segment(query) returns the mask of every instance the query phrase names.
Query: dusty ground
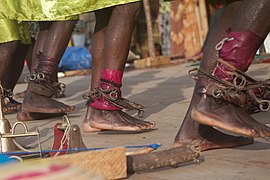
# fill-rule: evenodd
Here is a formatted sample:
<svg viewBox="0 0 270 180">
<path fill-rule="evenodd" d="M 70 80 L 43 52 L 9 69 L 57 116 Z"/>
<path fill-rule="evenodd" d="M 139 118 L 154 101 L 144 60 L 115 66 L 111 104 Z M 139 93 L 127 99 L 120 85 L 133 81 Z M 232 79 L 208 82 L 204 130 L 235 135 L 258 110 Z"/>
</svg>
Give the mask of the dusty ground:
<svg viewBox="0 0 270 180">
<path fill-rule="evenodd" d="M 112 146 L 141 145 L 155 143 L 162 143 L 161 150 L 171 147 L 174 138 L 183 119 L 191 98 L 194 82 L 187 74 L 188 70 L 195 67 L 190 64 L 184 64 L 180 65 L 175 65 L 170 67 L 129 71 L 125 73 L 123 94 L 128 99 L 141 103 L 145 106 L 145 114 L 144 118 L 149 121 L 153 121 L 157 123 L 157 130 L 145 133 L 133 134 L 126 134 L 114 132 L 86 133 L 82 133 L 83 139 L 87 147 L 103 147 Z M 256 139 L 254 144 L 238 148 L 230 149 L 214 150 L 201 153 L 201 163 L 197 164 L 190 164 L 175 168 L 131 175 L 128 179 L 194 179 L 198 180 L 213 179 L 269 179 L 270 175 L 270 139 Z M 67 85 L 66 98 L 60 99 L 65 103 L 76 106 L 76 111 L 69 115 L 72 124 L 77 124 L 81 126 L 82 121 L 85 115 L 85 101 L 81 96 L 87 92 L 90 78 L 86 76 L 74 76 L 76 77 L 63 78 L 59 80 Z M 41 140 L 43 149 L 51 148 L 53 139 L 53 127 L 56 122 L 61 120 L 59 117 L 54 119 L 43 120 L 27 123 L 31 130 L 38 128 L 41 133 Z M 259 79 L 269 77 L 270 73 L 270 64 L 256 64 L 251 67 L 249 74 Z M 269 113 L 258 113 L 253 116 L 261 122 L 270 124 Z M 15 92 L 19 92 L 25 89 L 26 84 L 20 84 L 16 87 Z M 15 115 L 8 115 L 6 116 L 13 124 L 16 119 Z M 32 139 L 24 139 L 24 145 L 34 144 Z"/>
</svg>

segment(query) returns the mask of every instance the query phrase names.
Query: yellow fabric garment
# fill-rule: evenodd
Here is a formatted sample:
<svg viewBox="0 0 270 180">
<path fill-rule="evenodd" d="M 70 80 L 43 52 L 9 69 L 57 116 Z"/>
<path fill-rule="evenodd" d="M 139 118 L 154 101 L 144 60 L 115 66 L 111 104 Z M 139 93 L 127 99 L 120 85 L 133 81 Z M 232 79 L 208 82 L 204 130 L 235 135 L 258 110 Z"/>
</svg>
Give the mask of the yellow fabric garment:
<svg viewBox="0 0 270 180">
<path fill-rule="evenodd" d="M 10 42 L 11 41 L 20 40 L 20 35 L 18 27 L 17 21 L 4 19 L 0 19 L 0 43 Z"/>
<path fill-rule="evenodd" d="M 140 1 L 138 0 L 0 0 L 0 18 L 11 19 L 22 21 L 46 21 L 61 20 L 65 20 L 76 19 L 77 17 L 76 15 L 101 9 L 117 5 L 133 2 Z"/>
<path fill-rule="evenodd" d="M 28 28 L 28 26 L 27 22 L 23 22 L 19 23 L 17 21 L 13 20 L 4 19 L 0 19 L 0 43 L 3 43 L 12 41 L 19 40 L 24 44 L 31 44 L 31 40 Z"/>
</svg>

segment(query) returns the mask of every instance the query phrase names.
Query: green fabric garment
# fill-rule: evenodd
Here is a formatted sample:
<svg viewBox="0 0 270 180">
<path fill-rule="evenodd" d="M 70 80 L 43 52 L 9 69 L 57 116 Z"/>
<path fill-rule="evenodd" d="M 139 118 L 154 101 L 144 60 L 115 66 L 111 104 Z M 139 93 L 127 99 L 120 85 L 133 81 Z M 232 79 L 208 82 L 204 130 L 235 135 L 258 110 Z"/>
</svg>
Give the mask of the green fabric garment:
<svg viewBox="0 0 270 180">
<path fill-rule="evenodd" d="M 0 19 L 0 43 L 2 43 L 14 41 L 19 40 L 24 44 L 31 44 L 31 40 L 28 28 L 28 24 L 27 22 L 23 22 L 19 23 L 17 21 L 13 20 L 4 19 Z"/>
<path fill-rule="evenodd" d="M 11 41 L 20 40 L 20 35 L 18 27 L 17 21 L 12 20 L 8 20 L 0 19 L 0 43 L 10 42 Z"/>
<path fill-rule="evenodd" d="M 117 5 L 133 2 L 140 1 L 138 0 L 0 0 L 0 18 L 8 19 L 12 19 L 22 21 L 45 21 L 62 20 L 66 20 L 77 19 L 79 14 L 93 11 Z"/>
</svg>

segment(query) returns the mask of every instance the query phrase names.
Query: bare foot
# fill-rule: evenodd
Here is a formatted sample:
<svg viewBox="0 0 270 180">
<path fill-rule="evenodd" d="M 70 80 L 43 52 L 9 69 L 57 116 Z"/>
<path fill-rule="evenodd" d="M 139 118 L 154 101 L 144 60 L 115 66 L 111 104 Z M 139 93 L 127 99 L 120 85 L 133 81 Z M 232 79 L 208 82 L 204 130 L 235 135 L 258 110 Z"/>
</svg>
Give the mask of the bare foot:
<svg viewBox="0 0 270 180">
<path fill-rule="evenodd" d="M 66 97 L 65 93 L 62 91 L 58 91 L 54 94 L 53 98 L 62 98 Z M 24 98 L 26 95 L 26 90 L 22 92 L 20 92 L 15 94 L 14 97 L 17 99 Z"/>
<path fill-rule="evenodd" d="M 183 122 L 175 138 L 173 145 L 173 147 L 177 147 L 182 146 L 185 144 L 190 143 L 196 141 L 201 151 L 211 150 L 212 149 L 225 148 L 229 148 L 241 146 L 251 144 L 254 142 L 254 139 L 250 137 L 236 136 L 225 134 L 217 130 L 210 126 L 204 125 L 197 122 L 191 117 L 191 113 L 195 106 L 196 107 L 201 107 L 197 104 L 199 104 L 202 98 L 197 94 L 197 90 L 195 90 L 193 96 L 192 100 Z M 196 85 L 195 89 L 198 88 Z"/>
<path fill-rule="evenodd" d="M 236 136 L 225 134 L 217 130 L 212 127 L 200 124 L 197 123 L 192 120 L 194 124 L 194 127 L 189 129 L 181 130 L 180 130 L 175 138 L 173 145 L 173 147 L 177 147 L 196 141 L 198 144 L 200 151 L 204 151 L 213 149 L 228 148 L 236 147 L 246 145 L 252 144 L 254 141 L 254 139 L 250 137 Z"/>
<path fill-rule="evenodd" d="M 192 119 L 202 124 L 206 125 L 220 128 L 230 132 L 247 136 L 254 137 L 266 137 L 270 136 L 270 128 L 258 122 L 254 119 L 242 108 L 226 102 L 217 103 L 214 98 L 210 97 L 205 98 L 201 98 L 197 104 L 193 107 L 191 114 Z"/>
<path fill-rule="evenodd" d="M 10 113 L 17 112 L 21 107 L 21 103 L 18 102 L 13 99 L 14 98 L 9 97 L 5 97 L 4 101 L 3 110 L 4 113 Z"/>
<path fill-rule="evenodd" d="M 155 127 L 155 123 L 151 122 L 143 121 L 135 118 L 121 111 L 109 111 L 101 110 L 90 107 L 88 107 L 87 113 L 85 119 L 83 123 L 84 130 L 85 132 L 89 132 L 87 127 L 90 125 L 90 127 L 99 129 L 104 130 L 110 130 L 129 131 L 134 131 L 139 132 L 141 131 L 153 129 Z M 90 131 L 91 133 L 91 128 Z"/>
<path fill-rule="evenodd" d="M 75 107 L 73 106 L 69 106 L 65 104 L 48 97 L 42 96 L 35 93 L 29 91 L 26 95 L 23 102 L 22 107 L 23 111 L 29 112 L 42 113 L 65 113 L 74 111 Z"/>
<path fill-rule="evenodd" d="M 101 129 L 91 127 L 90 122 L 90 121 L 92 114 L 91 115 L 92 108 L 88 106 L 86 114 L 82 125 L 84 133 L 85 132 L 98 132 L 103 130 Z"/>
<path fill-rule="evenodd" d="M 23 111 L 21 108 L 17 113 L 17 120 L 22 121 L 29 121 L 38 120 L 51 118 L 58 117 L 65 115 L 65 113 L 48 114 L 46 113 L 36 113 Z"/>
</svg>

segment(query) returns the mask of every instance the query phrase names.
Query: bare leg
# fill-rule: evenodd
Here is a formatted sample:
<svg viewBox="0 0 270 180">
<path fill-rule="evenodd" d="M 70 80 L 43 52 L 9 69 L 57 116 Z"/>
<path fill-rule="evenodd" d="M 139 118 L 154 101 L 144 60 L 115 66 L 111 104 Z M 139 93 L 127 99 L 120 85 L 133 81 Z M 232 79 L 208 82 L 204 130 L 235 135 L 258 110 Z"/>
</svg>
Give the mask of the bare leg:
<svg viewBox="0 0 270 180">
<path fill-rule="evenodd" d="M 139 12 L 140 3 L 131 3 L 124 5 L 118 6 L 114 8 L 109 22 L 108 29 L 110 29 L 110 32 L 106 33 L 104 51 L 104 67 L 101 72 L 101 81 L 98 88 L 104 90 L 113 88 L 117 89 L 117 98 L 121 98 L 121 93 L 120 89 L 125 61 L 126 61 L 129 49 L 132 31 Z M 107 101 L 103 96 L 99 98 L 94 98 L 94 102 L 90 103 L 83 125 L 85 131 L 90 132 L 92 130 L 87 127 L 92 127 L 104 130 L 113 130 L 136 131 L 140 131 L 153 128 L 155 125 L 154 123 L 142 121 L 132 117 L 125 113 L 120 110 L 122 109 L 114 105 Z M 92 84 L 95 88 L 98 79 L 97 77 Z"/>
<path fill-rule="evenodd" d="M 91 90 L 97 89 L 99 85 L 99 82 L 102 68 L 104 64 L 104 56 L 105 36 L 107 31 L 107 27 L 112 13 L 112 8 L 107 8 L 105 9 L 99 10 L 95 12 L 96 19 L 95 32 L 92 38 L 93 45 L 91 51 L 93 58 L 92 70 L 91 83 Z"/>
<path fill-rule="evenodd" d="M 12 42 L 8 42 L 0 44 L 0 55 L 1 53 L 0 62 L 1 66 L 0 67 L 0 83 L 5 81 L 6 75 L 9 71 L 9 70 L 12 66 L 12 62 L 13 56 L 17 50 L 19 46 L 20 42 L 18 41 L 10 41 Z M 7 106 L 9 103 L 8 93 L 5 89 L 5 95 L 4 100 L 5 99 L 3 111 L 6 112 L 8 112 L 8 110 Z"/>
<path fill-rule="evenodd" d="M 47 38 L 49 31 L 50 28 L 52 24 L 52 22 L 40 22 L 39 25 L 40 26 L 40 30 L 36 41 L 32 50 L 31 59 L 31 63 L 29 60 L 27 63 L 29 62 L 28 66 L 30 73 L 34 72 L 32 71 L 37 68 L 39 59 L 43 51 L 43 47 Z M 49 114 L 41 113 L 37 113 L 25 111 L 21 108 L 18 112 L 17 115 L 17 119 L 21 121 L 28 121 L 33 120 L 50 118 L 50 116 Z M 26 94 L 27 90 L 26 90 L 22 92 L 15 95 L 15 96 L 19 96 L 20 98 L 24 98 Z"/>
<path fill-rule="evenodd" d="M 217 148 L 223 148 L 239 146 L 253 143 L 253 138 L 236 137 L 230 136 L 222 133 L 209 126 L 202 125 L 194 121 L 193 117 L 191 116 L 191 112 L 194 106 L 199 103 L 202 99 L 201 95 L 198 92 L 199 90 L 204 84 L 203 80 L 199 80 L 196 84 L 191 103 L 184 120 L 175 138 L 173 146 L 180 146 L 186 143 L 194 141 L 198 141 L 200 146 L 201 150 L 207 150 Z M 216 44 L 226 35 L 225 30 L 230 26 L 231 20 L 235 13 L 239 10 L 240 2 L 235 2 L 228 5 L 222 16 L 219 20 L 214 29 L 207 44 L 201 65 L 202 68 L 208 68 L 210 72 L 215 68 L 218 55 L 215 49 Z M 249 130 L 252 128 L 246 123 L 242 122 L 244 128 Z M 226 112 L 226 114 L 231 114 L 230 112 Z M 244 121 L 242 117 L 240 121 Z M 231 127 L 234 127 L 233 123 Z M 233 119 L 236 117 L 232 117 Z"/>
<path fill-rule="evenodd" d="M 25 59 L 27 63 L 27 66 L 30 73 L 31 71 L 32 61 L 33 47 L 34 49 L 35 40 L 32 40 L 33 43 L 30 45 L 29 46 Z M 26 94 L 26 90 L 24 90 L 24 91 L 16 93 L 14 96 L 16 99 L 20 98 L 24 98 Z M 23 67 L 22 68 L 23 70 Z"/>
<path fill-rule="evenodd" d="M 93 36 L 92 39 L 93 47 L 92 45 L 91 53 L 93 58 L 92 65 L 91 86 L 91 91 L 93 91 L 98 88 L 101 72 L 104 62 L 104 50 L 105 36 L 107 31 L 107 27 L 112 13 L 112 8 L 108 8 L 100 10 L 99 10 L 95 12 L 96 20 L 95 31 Z M 89 105 L 87 109 L 86 115 L 83 124 L 83 128 L 85 132 L 94 132 L 102 130 L 100 129 L 94 128 L 90 126 L 91 113 L 92 109 Z"/>
<path fill-rule="evenodd" d="M 5 82 L 4 80 L 3 85 L 6 89 L 10 89 L 13 90 L 21 74 L 23 67 L 25 58 L 30 45 L 20 44 L 19 48 L 18 49 L 14 54 L 12 60 L 12 67 L 13 71 L 8 71 L 7 76 L 6 74 Z"/>
<path fill-rule="evenodd" d="M 50 33 L 41 37 L 46 39 L 41 39 L 44 43 L 42 50 L 36 51 L 39 49 L 35 49 L 36 54 L 35 58 L 39 61 L 39 59 L 54 58 L 57 65 L 57 68 L 62 56 L 63 55 L 66 48 L 70 39 L 75 23 L 75 21 L 64 21 L 62 22 L 57 22 L 53 24 L 50 30 Z M 54 98 L 58 98 L 65 97 L 64 90 L 65 92 L 65 88 L 63 89 L 61 88 L 59 83 L 57 73 L 57 69 L 52 75 L 52 77 L 56 91 L 53 96 Z M 35 70 L 37 66 L 35 66 L 31 69 Z M 65 31 L 61 30 L 61 28 L 65 28 Z M 44 56 L 43 58 L 40 54 L 41 52 Z M 63 33 L 63 36 L 58 34 Z M 49 39 L 53 39 L 52 41 Z M 56 51 L 53 50 L 56 49 Z"/>
<path fill-rule="evenodd" d="M 40 30 L 36 41 L 33 50 L 32 59 L 31 68 L 31 72 L 38 67 L 38 63 L 41 55 L 43 52 L 46 45 L 46 40 L 50 41 L 49 40 L 49 33 L 51 33 L 50 29 L 52 25 L 53 22 L 39 22 Z"/>
<path fill-rule="evenodd" d="M 39 24 L 40 30 L 39 28 L 39 33 L 36 41 L 32 50 L 31 59 L 31 61 L 27 61 L 28 64 L 27 64 L 30 71 L 31 74 L 35 68 L 36 69 L 37 68 L 39 59 L 43 51 L 43 48 L 46 40 L 48 36 L 49 30 L 52 24 L 52 22 L 40 22 Z M 24 91 L 16 94 L 15 97 L 22 98 L 24 98 L 27 90 Z"/>
<path fill-rule="evenodd" d="M 30 73 L 31 71 L 32 63 L 32 59 L 33 51 L 36 40 L 34 39 L 32 39 L 32 43 L 28 49 L 26 56 L 25 60 L 26 58 L 27 67 Z"/>
<path fill-rule="evenodd" d="M 6 102 L 3 108 L 3 111 L 8 113 L 12 112 L 16 112 L 21 107 L 21 103 L 18 102 L 13 99 L 13 90 L 21 74 L 23 67 L 25 58 L 30 45 L 28 45 L 20 44 L 19 48 L 17 50 L 14 54 L 12 60 L 12 71 L 10 70 L 7 72 L 6 77 L 3 83 L 3 85 L 5 93 L 5 102 Z"/>
<path fill-rule="evenodd" d="M 263 40 L 269 32 L 270 28 L 270 13 L 268 10 L 270 7 L 270 2 L 265 0 L 256 1 L 256 3 L 249 0 L 243 1 L 243 3 L 237 15 L 232 24 L 231 32 L 226 36 L 232 39 L 225 42 L 219 51 L 219 58 L 233 66 L 237 69 L 244 72 L 247 70 L 251 63 L 257 50 L 263 42 Z M 227 104 L 225 103 L 217 104 L 212 97 L 207 98 L 202 98 L 192 111 L 192 117 L 198 122 L 203 124 L 217 127 L 236 133 L 253 137 L 266 137 L 270 136 L 270 128 L 260 123 L 255 120 L 241 108 L 236 106 L 231 103 Z M 213 72 L 215 76 L 228 82 L 232 82 L 233 77 L 230 73 L 230 68 L 222 63 L 218 62 Z"/>
<path fill-rule="evenodd" d="M 6 76 L 6 74 L 11 66 L 12 62 L 12 60 L 13 56 L 17 49 L 19 44 L 19 41 L 13 41 L 9 42 L 0 44 L 0 54 L 1 52 L 0 61 L 1 64 L 0 69 L 0 82 L 3 82 Z"/>
<path fill-rule="evenodd" d="M 52 22 L 40 22 L 40 31 L 36 42 L 33 40 L 34 43 L 32 44 L 28 51 L 26 61 L 27 59 L 27 65 L 30 72 L 37 68 L 38 64 L 38 62 L 41 56 L 44 49 L 44 46 L 49 34 L 49 30 L 52 24 Z M 65 96 L 64 93 L 64 89 L 61 89 L 59 86 L 57 75 L 57 73 L 56 72 L 55 77 L 57 83 L 55 83 L 57 89 L 58 89 L 54 96 L 56 98 L 60 98 Z M 25 91 L 15 94 L 15 97 L 18 98 L 24 98 L 26 94 L 26 89 Z"/>
<path fill-rule="evenodd" d="M 43 51 L 41 56 L 38 62 L 38 66 L 34 69 L 32 79 L 28 86 L 28 91 L 23 103 L 22 109 L 27 112 L 44 113 L 63 113 L 70 112 L 74 110 L 74 106 L 69 106 L 55 100 L 51 99 L 55 91 L 53 84 L 56 80 L 55 76 L 61 56 L 62 56 L 70 38 L 74 25 L 74 21 L 61 21 L 57 22 L 54 22 L 51 27 L 47 38 L 43 47 Z"/>
</svg>

